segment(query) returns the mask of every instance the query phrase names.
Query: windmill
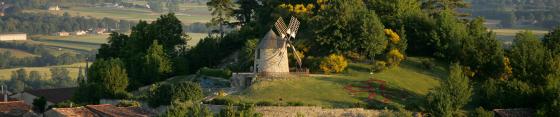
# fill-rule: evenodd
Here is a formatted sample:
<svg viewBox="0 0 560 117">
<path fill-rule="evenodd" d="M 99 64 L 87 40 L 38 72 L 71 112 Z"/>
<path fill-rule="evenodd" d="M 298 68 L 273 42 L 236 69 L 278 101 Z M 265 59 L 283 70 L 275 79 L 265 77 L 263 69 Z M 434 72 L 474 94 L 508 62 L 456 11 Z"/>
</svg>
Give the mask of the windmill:
<svg viewBox="0 0 560 117">
<path fill-rule="evenodd" d="M 302 66 L 302 61 L 298 54 L 297 55 L 298 52 L 295 47 L 293 42 L 292 39 L 296 39 L 295 38 L 299 29 L 300 22 L 296 18 L 292 16 L 290 20 L 290 22 L 287 27 L 286 25 L 282 17 L 281 17 L 276 21 L 275 26 L 276 29 L 281 38 L 281 39 L 285 41 L 287 45 L 287 47 L 291 48 L 293 52 L 293 54 L 297 62 L 298 66 L 298 68 L 301 68 Z"/>
</svg>

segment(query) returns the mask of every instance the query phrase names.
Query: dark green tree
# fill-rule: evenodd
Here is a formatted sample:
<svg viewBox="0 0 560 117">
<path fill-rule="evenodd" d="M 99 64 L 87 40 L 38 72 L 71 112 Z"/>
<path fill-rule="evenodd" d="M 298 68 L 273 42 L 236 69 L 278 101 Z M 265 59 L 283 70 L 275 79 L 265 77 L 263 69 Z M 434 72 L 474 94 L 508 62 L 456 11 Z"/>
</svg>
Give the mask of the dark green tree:
<svg viewBox="0 0 560 117">
<path fill-rule="evenodd" d="M 235 5 L 232 0 L 210 0 L 207 4 L 210 12 L 211 10 L 211 15 L 213 15 L 214 16 L 211 21 L 211 25 L 218 25 L 219 27 L 219 29 L 220 37 L 223 38 L 225 33 L 224 30 L 224 26 L 228 23 L 231 16 L 232 16 L 233 12 Z"/>
<path fill-rule="evenodd" d="M 496 38 L 495 34 L 487 29 L 484 25 L 484 19 L 480 18 L 477 18 L 469 22 L 468 27 L 468 31 L 469 37 L 465 38 L 461 43 L 461 50 L 459 54 L 460 56 L 459 58 L 462 65 L 467 66 L 475 73 L 475 78 L 481 78 L 485 79 L 490 78 L 499 78 L 504 72 L 505 67 L 503 62 L 504 58 L 504 53 L 500 43 Z"/>
<path fill-rule="evenodd" d="M 383 31 L 384 27 L 379 18 L 374 11 L 367 10 L 365 5 L 362 1 L 350 0 L 351 1 L 344 0 L 342 1 L 332 1 L 331 7 L 317 16 L 316 20 L 314 33 L 315 37 L 315 43 L 319 44 L 323 50 L 325 55 L 329 53 L 342 53 L 350 51 L 354 51 L 368 56 L 372 58 L 384 51 L 387 45 L 387 41 Z"/>
<path fill-rule="evenodd" d="M 448 117 L 464 115 L 466 113 L 462 113 L 461 110 L 471 99 L 472 93 L 472 89 L 469 83 L 468 77 L 464 75 L 464 72 L 459 64 L 453 64 L 450 69 L 450 74 L 448 78 L 443 80 L 440 87 L 433 89 L 427 96 L 427 100 L 428 112 L 436 116 L 443 117 Z"/>
<path fill-rule="evenodd" d="M 513 75 L 513 77 L 524 82 L 527 82 L 531 84 L 535 84 L 540 86 L 544 86 L 546 81 L 545 78 L 549 72 L 546 66 L 547 62 L 550 62 L 552 59 L 546 49 L 538 38 L 533 33 L 528 31 L 523 31 L 525 32 L 518 33 L 515 38 L 510 54 L 511 60 L 511 64 Z"/>
<path fill-rule="evenodd" d="M 8 84 L 12 86 L 9 86 L 13 93 L 14 92 L 21 92 L 25 90 L 27 86 L 25 85 L 28 85 L 24 82 L 27 81 L 28 77 L 27 73 L 25 69 L 19 69 L 17 70 L 12 72 L 11 78 Z"/>
<path fill-rule="evenodd" d="M 34 99 L 32 103 L 33 105 L 33 110 L 35 110 L 37 112 L 41 113 L 45 112 L 47 108 L 46 105 L 47 107 L 47 102 L 46 98 L 41 96 L 41 97 Z"/>
<path fill-rule="evenodd" d="M 136 81 L 139 81 L 141 85 L 144 85 L 164 80 L 164 78 L 167 74 L 172 72 L 172 67 L 170 59 L 167 56 L 164 52 L 163 48 L 162 46 L 158 44 L 157 40 L 154 40 L 154 41 L 150 47 L 147 51 L 146 55 L 144 55 L 143 60 L 143 66 L 142 79 Z"/>
<path fill-rule="evenodd" d="M 544 36 L 543 40 L 542 40 L 544 45 L 550 50 L 552 51 L 554 55 L 559 56 L 560 54 L 560 27 L 557 27 Z"/>
<path fill-rule="evenodd" d="M 254 18 L 255 10 L 260 6 L 257 0 L 239 0 L 234 3 L 237 3 L 239 6 L 239 8 L 234 10 L 233 13 L 233 17 L 234 15 L 239 22 L 239 25 L 243 25 L 248 23 L 252 21 Z"/>
<path fill-rule="evenodd" d="M 84 103 L 88 104 L 93 103 L 98 103 L 99 99 L 105 98 L 114 99 L 127 98 L 128 94 L 125 89 L 127 88 L 128 84 L 128 78 L 124 66 L 123 62 L 119 59 L 107 59 L 109 60 L 101 59 L 97 59 L 91 66 L 87 74 L 88 78 L 86 83 L 81 83 L 75 95 L 74 100 L 79 103 Z"/>
<path fill-rule="evenodd" d="M 454 61 L 454 62 L 458 61 L 461 56 L 460 57 L 461 42 L 467 38 L 468 37 L 468 33 L 465 24 L 461 22 L 453 15 L 451 11 L 444 11 L 442 12 L 436 16 L 437 21 L 436 25 L 438 26 L 436 29 L 437 35 L 438 33 L 437 37 L 433 37 L 433 38 L 437 38 L 436 47 L 437 52 L 435 54 L 436 57 L 438 57 L 446 59 L 450 61 Z"/>
</svg>

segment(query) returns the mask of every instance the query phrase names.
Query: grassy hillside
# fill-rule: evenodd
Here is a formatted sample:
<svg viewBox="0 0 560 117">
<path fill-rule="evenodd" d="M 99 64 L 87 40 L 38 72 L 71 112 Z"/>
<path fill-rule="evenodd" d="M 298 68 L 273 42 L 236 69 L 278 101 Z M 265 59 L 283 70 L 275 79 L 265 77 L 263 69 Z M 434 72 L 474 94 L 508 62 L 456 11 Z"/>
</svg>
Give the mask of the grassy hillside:
<svg viewBox="0 0 560 117">
<path fill-rule="evenodd" d="M 85 67 L 85 63 L 75 63 L 77 64 L 67 65 L 58 66 L 42 67 L 23 67 L 28 73 L 32 71 L 36 71 L 40 72 L 43 76 L 43 78 L 50 79 L 50 68 L 57 67 L 67 68 L 69 71 L 70 72 L 69 75 L 71 78 L 77 78 L 80 66 L 81 67 Z M 9 80 L 11 77 L 12 71 L 15 71 L 21 68 L 14 68 L 12 69 L 0 69 L 0 80 Z"/>
<path fill-rule="evenodd" d="M 401 105 L 411 106 L 423 96 L 427 94 L 430 89 L 439 86 L 439 79 L 447 76 L 447 66 L 442 64 L 437 65 L 433 70 L 427 70 L 421 67 L 420 59 L 416 58 L 409 58 L 399 66 L 380 73 L 370 74 L 368 68 L 371 66 L 363 64 L 351 64 L 346 73 L 338 75 L 314 75 L 307 77 L 289 80 L 273 81 L 262 81 L 257 83 L 251 87 L 237 94 L 228 96 L 225 98 L 236 100 L 242 102 L 259 102 L 263 101 L 275 103 L 298 102 L 302 102 L 306 104 L 315 105 L 326 107 L 350 107 L 356 103 L 365 101 L 379 104 L 380 107 L 388 106 Z M 378 87 L 380 83 L 366 83 L 371 79 L 384 80 L 386 83 L 384 91 L 388 103 L 384 104 L 380 103 L 385 99 L 378 94 L 372 101 L 368 99 L 369 92 L 361 92 L 352 94 L 345 88 L 349 86 L 357 87 L 371 85 Z M 357 90 L 365 90 L 363 89 L 353 88 Z"/>
<path fill-rule="evenodd" d="M 11 52 L 12 55 L 17 58 L 33 57 L 37 55 L 34 55 L 34 54 L 19 50 L 13 49 L 4 48 L 0 48 L 0 53 L 9 52 L 7 51 Z"/>
</svg>

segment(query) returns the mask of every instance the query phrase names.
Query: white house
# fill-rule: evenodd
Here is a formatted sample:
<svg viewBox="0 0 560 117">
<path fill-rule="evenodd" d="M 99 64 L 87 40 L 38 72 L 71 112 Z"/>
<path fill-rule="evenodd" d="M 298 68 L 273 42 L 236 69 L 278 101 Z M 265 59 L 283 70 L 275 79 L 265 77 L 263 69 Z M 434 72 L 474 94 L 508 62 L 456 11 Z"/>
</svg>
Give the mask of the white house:
<svg viewBox="0 0 560 117">
<path fill-rule="evenodd" d="M 88 32 L 81 30 L 83 31 L 77 31 L 72 33 L 72 35 L 81 36 L 82 35 L 86 35 L 87 33 Z"/>
<path fill-rule="evenodd" d="M 70 33 L 68 32 L 62 31 L 64 32 L 58 32 L 53 35 L 57 36 L 70 36 Z"/>
<path fill-rule="evenodd" d="M 0 41 L 7 41 L 22 40 L 27 40 L 27 34 L 23 33 L 12 33 L 8 34 L 0 34 Z"/>
<path fill-rule="evenodd" d="M 50 11 L 60 11 L 61 10 L 59 6 L 57 5 L 55 6 L 51 6 L 47 9 Z"/>
</svg>

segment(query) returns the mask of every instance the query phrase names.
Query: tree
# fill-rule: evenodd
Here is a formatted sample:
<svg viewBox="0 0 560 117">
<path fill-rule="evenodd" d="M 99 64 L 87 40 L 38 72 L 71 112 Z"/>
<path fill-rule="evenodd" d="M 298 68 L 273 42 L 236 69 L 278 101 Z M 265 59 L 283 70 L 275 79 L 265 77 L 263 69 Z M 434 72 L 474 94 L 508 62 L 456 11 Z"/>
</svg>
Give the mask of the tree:
<svg viewBox="0 0 560 117">
<path fill-rule="evenodd" d="M 32 103 L 33 105 L 33 110 L 35 110 L 37 112 L 41 113 L 45 112 L 47 104 L 47 102 L 46 98 L 41 96 L 41 97 L 34 99 Z"/>
<path fill-rule="evenodd" d="M 143 65 L 142 80 L 137 80 L 141 83 L 140 84 L 144 85 L 164 80 L 164 78 L 167 74 L 172 72 L 172 67 L 171 62 L 167 56 L 164 52 L 162 45 L 159 45 L 157 40 L 154 40 L 154 41 L 143 58 Z"/>
<path fill-rule="evenodd" d="M 254 14 L 256 9 L 260 6 L 257 0 L 239 0 L 235 2 L 239 5 L 239 8 L 234 10 L 233 13 L 233 17 L 234 15 L 239 22 L 239 25 L 243 25 L 248 23 L 252 21 L 253 17 L 253 13 Z"/>
<path fill-rule="evenodd" d="M 122 98 L 126 96 L 126 89 L 128 85 L 128 79 L 126 71 L 123 62 L 119 59 L 109 59 L 107 60 L 103 59 L 99 59 L 93 63 L 90 68 L 87 75 L 88 77 L 86 85 L 90 89 L 84 90 L 92 92 L 88 92 L 91 96 L 90 98 L 98 100 L 102 98 Z M 76 92 L 81 92 L 80 90 Z"/>
<path fill-rule="evenodd" d="M 480 78 L 484 79 L 491 78 L 499 78 L 503 74 L 505 70 L 504 59 L 504 54 L 503 49 L 500 43 L 496 38 L 495 34 L 487 29 L 484 25 L 484 19 L 480 18 L 476 18 L 468 23 L 468 34 L 469 36 L 462 41 L 460 46 L 461 50 L 459 54 L 460 56 L 459 58 L 462 65 L 467 66 L 476 73 L 475 74 L 474 78 Z"/>
<path fill-rule="evenodd" d="M 556 55 L 560 55 L 560 26 L 554 29 L 544 36 L 543 40 L 542 40 L 544 45 Z"/>
<path fill-rule="evenodd" d="M 51 76 L 52 79 L 57 86 L 54 87 L 68 87 L 75 86 L 76 83 L 68 76 L 69 72 L 66 68 L 65 68 L 53 67 L 55 68 L 50 68 Z"/>
<path fill-rule="evenodd" d="M 25 69 L 19 69 L 17 70 L 12 72 L 11 78 L 8 84 L 9 84 L 13 85 L 11 86 L 12 92 L 21 92 L 25 90 L 26 86 L 25 81 L 27 81 L 28 77 L 27 73 Z"/>
<path fill-rule="evenodd" d="M 209 10 L 214 17 L 212 18 L 211 23 L 213 25 L 219 25 L 220 29 L 219 28 L 220 33 L 220 37 L 223 38 L 224 36 L 224 27 L 227 23 L 233 12 L 234 4 L 232 0 L 210 0 L 207 4 Z"/>
<path fill-rule="evenodd" d="M 449 77 L 441 82 L 441 86 L 434 89 L 427 95 L 427 101 L 428 111 L 432 114 L 436 116 L 443 117 L 449 117 L 461 115 L 465 114 L 460 111 L 471 99 L 472 93 L 472 89 L 469 83 L 468 77 L 464 75 L 464 73 L 460 65 L 455 63 L 451 66 L 450 71 Z"/>
<path fill-rule="evenodd" d="M 213 117 L 213 113 L 209 110 L 209 108 L 204 105 L 200 104 L 193 103 L 189 102 L 179 102 L 177 101 L 172 104 L 172 105 L 163 115 L 163 117 Z"/>
<path fill-rule="evenodd" d="M 466 25 L 461 22 L 453 15 L 451 11 L 444 11 L 436 16 L 437 23 L 435 24 L 438 26 L 435 31 L 437 32 L 437 37 L 432 37 L 437 39 L 436 45 L 436 50 L 435 56 L 454 62 L 460 60 L 460 55 L 461 43 L 468 37 L 468 33 L 466 27 Z"/>
<path fill-rule="evenodd" d="M 368 56 L 373 59 L 376 55 L 381 54 L 387 45 L 387 42 L 383 31 L 384 27 L 379 18 L 374 11 L 367 10 L 363 2 L 356 0 L 344 0 L 340 1 L 332 1 L 330 8 L 325 11 L 320 13 L 315 20 L 316 23 L 314 32 L 315 37 L 315 41 L 321 48 L 324 53 L 343 53 L 349 51 L 354 51 Z"/>
<path fill-rule="evenodd" d="M 195 102 L 200 101 L 203 97 L 202 89 L 199 84 L 198 84 L 191 82 L 180 82 L 182 83 L 172 84 L 160 84 L 152 85 L 149 96 L 148 100 L 148 104 L 152 107 L 157 107 L 161 105 L 169 105 L 173 103 L 175 101 L 182 102 L 186 102 L 190 101 Z"/>
<path fill-rule="evenodd" d="M 470 4 L 464 0 L 422 0 L 422 9 L 427 10 L 428 12 L 433 14 L 448 10 L 449 11 L 457 11 L 457 9 L 462 8 L 466 8 L 470 7 Z M 464 14 L 458 13 L 454 13 L 454 14 L 461 15 L 466 15 Z"/>
<path fill-rule="evenodd" d="M 546 82 L 545 78 L 548 73 L 547 70 L 546 65 L 549 60 L 553 60 L 549 56 L 545 48 L 541 42 L 533 33 L 528 31 L 523 32 L 519 33 L 515 36 L 514 43 L 510 52 L 512 72 L 514 73 L 512 77 L 519 80 L 540 86 L 544 86 L 545 82 Z"/>
</svg>

